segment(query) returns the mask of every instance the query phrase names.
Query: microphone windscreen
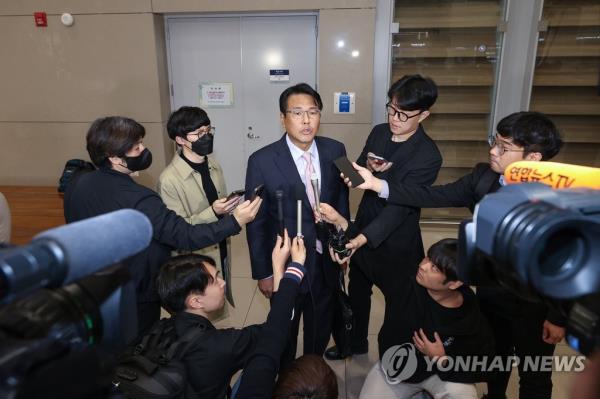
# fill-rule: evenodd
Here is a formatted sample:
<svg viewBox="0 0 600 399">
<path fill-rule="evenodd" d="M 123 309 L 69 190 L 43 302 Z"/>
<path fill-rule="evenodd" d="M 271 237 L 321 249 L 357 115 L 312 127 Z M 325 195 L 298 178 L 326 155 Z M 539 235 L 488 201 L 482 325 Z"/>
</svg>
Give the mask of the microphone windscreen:
<svg viewBox="0 0 600 399">
<path fill-rule="evenodd" d="M 79 278 L 98 271 L 106 267 L 130 257 L 142 251 L 149 245 L 153 232 L 153 228 L 148 218 L 141 212 L 131 209 L 123 209 L 65 225 L 45 231 L 35 236 L 31 243 L 43 241 L 50 241 L 56 244 L 62 249 L 68 269 L 64 283 L 67 284 Z"/>
<path fill-rule="evenodd" d="M 306 189 L 304 185 L 302 184 L 297 184 L 295 187 L 295 199 L 298 201 L 302 201 L 304 198 L 306 191 Z"/>
</svg>

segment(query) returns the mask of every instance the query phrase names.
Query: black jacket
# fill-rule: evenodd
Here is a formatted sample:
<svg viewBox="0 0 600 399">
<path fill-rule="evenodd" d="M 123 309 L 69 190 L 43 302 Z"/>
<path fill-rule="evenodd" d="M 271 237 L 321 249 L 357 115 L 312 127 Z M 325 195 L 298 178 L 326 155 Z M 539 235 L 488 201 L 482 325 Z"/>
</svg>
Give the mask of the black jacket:
<svg viewBox="0 0 600 399">
<path fill-rule="evenodd" d="M 390 277 L 390 268 L 398 269 L 400 265 L 408 275 L 414 274 L 417 265 L 424 257 L 423 246 L 419 224 L 420 208 L 412 206 L 399 206 L 390 204 L 372 191 L 365 191 L 359 205 L 355 222 L 350 230 L 349 235 L 364 234 L 368 240 L 367 245 L 362 247 L 355 256 L 358 264 L 373 263 L 381 266 L 369 273 L 372 281 L 381 287 Z M 424 185 L 431 185 L 435 180 L 442 163 L 441 155 L 436 145 L 421 127 L 405 142 L 396 144 L 391 141 L 391 132 L 387 123 L 374 126 L 356 163 L 365 166 L 367 159 L 367 153 L 372 152 L 383 157 L 385 153 L 388 161 L 393 162 L 392 167 L 384 172 L 374 174 L 379 178 L 399 184 Z M 400 258 L 402 265 L 398 264 Z"/>
<path fill-rule="evenodd" d="M 78 178 L 70 183 L 65 193 L 64 204 L 65 219 L 68 223 L 126 208 L 131 208 L 142 212 L 149 218 L 153 228 L 153 236 L 148 248 L 125 261 L 134 279 L 139 302 L 153 302 L 158 300 L 155 284 L 156 276 L 161 265 L 168 259 L 173 249 L 199 249 L 216 243 L 241 231 L 240 226 L 232 216 L 228 216 L 214 223 L 197 225 L 190 225 L 182 218 L 166 207 L 157 193 L 150 189 L 135 182 L 130 176 L 108 168 L 101 168 L 93 172 L 81 174 Z M 90 237 L 82 239 L 93 239 L 93 231 Z"/>
<path fill-rule="evenodd" d="M 412 337 L 414 332 L 422 328 L 430 341 L 434 341 L 434 332 L 438 333 L 444 345 L 447 356 L 466 355 L 489 356 L 493 355 L 493 337 L 487 322 L 481 313 L 474 294 L 468 287 L 463 286 L 459 288 L 463 296 L 463 304 L 458 308 L 452 309 L 443 307 L 431 298 L 427 290 L 416 282 L 413 275 L 411 280 L 402 282 L 394 295 L 387 295 L 384 322 L 378 336 L 380 360 L 388 349 L 395 345 L 401 345 L 407 343 L 413 344 Z M 418 362 L 418 366 L 413 376 L 404 382 L 412 383 L 420 382 L 436 373 L 441 379 L 446 381 L 466 383 L 484 381 L 483 373 L 463 372 L 441 372 L 434 368 L 427 372 L 427 364 L 422 354 L 415 348 Z"/>
<path fill-rule="evenodd" d="M 471 173 L 464 176 L 454 182 L 443 185 L 429 187 L 404 184 L 392 180 L 388 181 L 390 194 L 387 202 L 399 205 L 418 206 L 425 208 L 450 207 L 467 207 L 472 211 L 477 203 L 487 194 L 495 192 L 500 189 L 499 174 L 493 171 L 487 163 L 480 163 L 475 166 Z M 544 304 L 530 302 L 519 298 L 499 286 L 482 286 L 478 288 L 477 295 L 480 301 L 485 302 L 486 307 L 492 307 L 498 312 L 509 318 L 513 315 L 521 313 L 526 314 L 534 312 L 546 313 L 546 319 L 555 325 L 564 326 L 566 321 L 559 311 L 549 308 Z"/>
<path fill-rule="evenodd" d="M 295 280 L 283 277 L 278 290 L 274 295 L 271 308 L 266 323 L 246 327 L 242 329 L 216 329 L 209 320 L 201 316 L 186 312 L 182 312 L 174 316 L 177 335 L 182 336 L 191 328 L 200 328 L 206 330 L 184 356 L 189 381 L 199 398 L 213 399 L 226 397 L 231 378 L 237 371 L 244 369 L 241 387 L 237 397 L 270 397 L 279 367 L 279 359 L 288 339 L 292 312 L 299 285 Z"/>
</svg>

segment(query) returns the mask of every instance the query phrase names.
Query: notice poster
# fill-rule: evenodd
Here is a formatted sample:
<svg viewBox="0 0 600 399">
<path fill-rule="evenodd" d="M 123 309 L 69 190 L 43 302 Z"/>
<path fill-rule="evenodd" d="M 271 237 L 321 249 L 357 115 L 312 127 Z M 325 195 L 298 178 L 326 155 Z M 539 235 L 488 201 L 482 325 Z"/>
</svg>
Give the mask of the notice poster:
<svg viewBox="0 0 600 399">
<path fill-rule="evenodd" d="M 221 107 L 229 107 L 233 106 L 233 83 L 202 83 L 200 86 L 200 103 L 202 107 L 210 108 Z"/>
</svg>

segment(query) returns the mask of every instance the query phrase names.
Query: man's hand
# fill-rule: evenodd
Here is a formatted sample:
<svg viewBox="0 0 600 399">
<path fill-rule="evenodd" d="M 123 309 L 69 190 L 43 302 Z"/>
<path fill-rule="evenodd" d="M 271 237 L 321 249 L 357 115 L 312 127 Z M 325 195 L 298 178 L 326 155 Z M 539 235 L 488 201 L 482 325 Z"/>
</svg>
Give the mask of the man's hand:
<svg viewBox="0 0 600 399">
<path fill-rule="evenodd" d="M 394 164 L 392 163 L 393 162 L 376 160 L 369 157 L 371 155 L 376 155 L 371 152 L 370 151 L 367 155 L 367 169 L 372 172 L 382 172 L 387 170 Z"/>
<path fill-rule="evenodd" d="M 348 226 L 348 221 L 331 206 L 329 204 L 321 202 L 320 205 L 320 209 L 315 211 L 315 218 L 317 221 L 324 220 L 325 222 L 333 224 L 340 227 L 344 230 L 346 230 Z"/>
<path fill-rule="evenodd" d="M 277 240 L 272 252 L 273 281 L 273 290 L 275 293 L 278 289 L 280 280 L 285 272 L 285 267 L 290 254 L 290 240 L 286 229 L 285 229 L 283 238 L 277 234 Z M 259 286 L 260 288 L 260 281 Z"/>
<path fill-rule="evenodd" d="M 228 201 L 226 197 L 215 200 L 212 205 L 213 210 L 216 215 L 224 215 L 232 212 L 236 207 L 239 203 L 242 197 L 238 197 L 234 197 L 229 200 Z"/>
<path fill-rule="evenodd" d="M 292 261 L 303 265 L 306 259 L 306 249 L 302 237 L 297 236 L 293 238 L 291 246 L 291 257 Z"/>
<path fill-rule="evenodd" d="M 365 168 L 353 162 L 352 165 L 365 181 L 365 182 L 355 187 L 364 190 L 371 190 L 380 193 L 382 184 L 381 185 L 381 180 L 373 176 L 372 172 Z M 343 173 L 341 173 L 341 177 L 344 179 L 344 183 L 350 188 L 353 188 L 352 184 L 349 179 L 345 177 Z"/>
<path fill-rule="evenodd" d="M 545 320 L 543 324 L 543 341 L 549 344 L 556 344 L 560 342 L 565 336 L 565 328 L 556 325 L 552 323 L 547 320 Z"/>
<path fill-rule="evenodd" d="M 250 222 L 254 220 L 262 202 L 262 198 L 258 197 L 251 202 L 247 200 L 242 203 L 233 211 L 233 215 L 236 220 L 241 227 Z"/>
<path fill-rule="evenodd" d="M 259 280 L 258 281 L 258 287 L 262 294 L 267 298 L 271 298 L 274 288 L 274 279 L 272 275 L 271 277 Z"/>
<path fill-rule="evenodd" d="M 331 246 L 328 247 L 329 250 L 330 258 L 335 262 L 339 264 L 344 272 L 345 273 L 347 269 L 349 261 L 354 252 L 353 250 L 348 257 L 341 258 L 339 254 L 335 252 Z"/>
<path fill-rule="evenodd" d="M 429 341 L 422 328 L 413 333 L 413 342 L 416 348 L 422 353 L 427 356 L 431 358 L 436 357 L 440 358 L 445 356 L 445 350 L 442 342 L 437 332 L 434 332 L 435 341 Z"/>
<path fill-rule="evenodd" d="M 346 245 L 346 248 L 351 249 L 354 251 L 358 250 L 361 247 L 366 244 L 367 244 L 367 239 L 365 235 L 361 233 L 354 238 L 350 240 L 349 241 Z"/>
</svg>

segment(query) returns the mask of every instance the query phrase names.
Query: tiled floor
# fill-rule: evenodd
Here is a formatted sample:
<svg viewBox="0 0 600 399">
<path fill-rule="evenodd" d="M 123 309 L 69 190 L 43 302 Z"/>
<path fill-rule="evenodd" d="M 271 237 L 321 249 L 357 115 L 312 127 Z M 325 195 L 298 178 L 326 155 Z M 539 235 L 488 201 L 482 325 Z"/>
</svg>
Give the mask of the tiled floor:
<svg viewBox="0 0 600 399">
<path fill-rule="evenodd" d="M 229 309 L 230 314 L 228 318 L 216 323 L 218 327 L 240 327 L 265 322 L 269 308 L 268 302 L 257 289 L 256 282 L 251 279 L 248 252 L 245 233 L 240 234 L 232 239 L 232 285 L 236 307 Z M 376 288 L 373 296 L 369 329 L 369 353 L 341 361 L 328 362 L 335 372 L 338 378 L 339 390 L 339 398 L 357 398 L 366 375 L 378 357 L 377 346 L 377 333 L 383 320 L 384 304 L 383 296 Z M 558 399 L 567 398 L 573 374 L 569 373 L 553 373 L 554 386 L 552 397 Z M 518 397 L 518 378 L 513 372 L 507 393 L 509 399 Z M 575 353 L 563 343 L 557 347 L 557 354 L 570 354 Z M 478 391 L 481 396 L 485 391 L 485 384 L 478 384 Z M 302 343 L 300 339 L 299 346 L 299 354 L 302 350 Z"/>
</svg>

